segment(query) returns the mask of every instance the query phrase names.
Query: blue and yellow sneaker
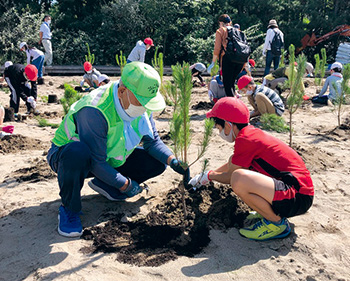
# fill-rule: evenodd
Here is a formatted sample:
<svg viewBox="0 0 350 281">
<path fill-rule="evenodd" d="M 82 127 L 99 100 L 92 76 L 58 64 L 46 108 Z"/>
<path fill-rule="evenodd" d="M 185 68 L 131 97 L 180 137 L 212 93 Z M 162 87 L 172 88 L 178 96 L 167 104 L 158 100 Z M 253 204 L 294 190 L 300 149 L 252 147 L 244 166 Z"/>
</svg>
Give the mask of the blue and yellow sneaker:
<svg viewBox="0 0 350 281">
<path fill-rule="evenodd" d="M 252 226 L 245 228 L 240 229 L 239 232 L 241 235 L 249 239 L 254 240 L 262 241 L 267 240 L 279 238 L 283 238 L 289 235 L 291 231 L 288 220 L 284 217 L 279 225 L 275 225 L 275 224 L 263 218 Z"/>
</svg>

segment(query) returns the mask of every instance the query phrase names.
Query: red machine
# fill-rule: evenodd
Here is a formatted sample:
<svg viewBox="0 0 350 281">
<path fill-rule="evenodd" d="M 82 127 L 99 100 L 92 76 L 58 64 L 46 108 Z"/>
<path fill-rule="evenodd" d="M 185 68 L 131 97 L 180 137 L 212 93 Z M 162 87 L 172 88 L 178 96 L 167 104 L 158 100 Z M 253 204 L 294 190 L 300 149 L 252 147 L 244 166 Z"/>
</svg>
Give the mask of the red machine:
<svg viewBox="0 0 350 281">
<path fill-rule="evenodd" d="M 315 46 L 324 41 L 327 40 L 332 37 L 337 36 L 350 36 L 350 25 L 340 25 L 335 28 L 330 32 L 322 36 L 318 37 L 317 38 L 314 32 L 312 32 L 311 36 L 307 33 L 301 40 L 301 42 L 302 46 L 296 49 L 296 54 L 300 53 L 302 50 L 309 46 Z"/>
</svg>

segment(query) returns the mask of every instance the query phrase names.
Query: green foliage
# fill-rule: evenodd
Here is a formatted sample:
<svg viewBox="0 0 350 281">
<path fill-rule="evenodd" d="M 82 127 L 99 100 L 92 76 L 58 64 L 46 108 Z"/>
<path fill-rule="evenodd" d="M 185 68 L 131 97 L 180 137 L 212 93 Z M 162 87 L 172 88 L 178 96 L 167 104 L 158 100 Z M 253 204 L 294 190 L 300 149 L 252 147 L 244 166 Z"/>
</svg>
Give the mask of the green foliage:
<svg viewBox="0 0 350 281">
<path fill-rule="evenodd" d="M 48 96 L 40 96 L 41 101 L 44 103 L 48 103 Z"/>
<path fill-rule="evenodd" d="M 347 101 L 350 97 L 350 89 L 349 85 L 350 77 L 350 64 L 348 64 L 344 66 L 343 71 L 343 79 L 341 85 L 341 89 L 340 93 L 338 93 L 335 101 L 333 101 L 334 107 L 334 109 L 337 115 L 338 126 L 342 125 L 341 124 L 341 116 L 344 111 L 343 105 L 347 103 Z M 338 88 L 335 82 L 333 86 L 337 93 Z"/>
<path fill-rule="evenodd" d="M 167 83 L 163 83 L 164 87 L 164 91 L 163 96 L 167 105 L 172 106 L 174 106 L 174 111 L 176 111 L 176 106 L 178 103 L 178 96 L 179 98 L 178 91 L 176 85 L 169 81 L 165 82 Z"/>
<path fill-rule="evenodd" d="M 52 123 L 49 122 L 45 119 L 38 116 L 37 118 L 36 116 L 36 118 L 39 123 L 39 127 L 45 127 L 58 128 L 60 124 Z"/>
<path fill-rule="evenodd" d="M 280 62 L 279 67 L 285 67 L 285 58 L 287 54 L 287 51 L 283 49 L 281 49 L 281 58 Z"/>
<path fill-rule="evenodd" d="M 125 66 L 127 62 L 126 59 L 125 54 L 124 56 L 122 51 L 120 51 L 120 53 L 119 57 L 117 53 L 116 56 L 115 56 L 117 64 L 120 68 L 121 73 L 122 75 L 123 69 Z"/>
<path fill-rule="evenodd" d="M 218 74 L 219 69 L 219 67 L 220 69 L 219 64 L 217 60 L 214 64 L 213 68 L 212 68 L 210 73 L 211 77 L 212 77 Z"/>
<path fill-rule="evenodd" d="M 278 116 L 275 114 L 263 114 L 260 119 L 260 120 L 262 124 L 262 128 L 266 130 L 275 131 L 280 133 L 289 131 L 289 128 L 282 116 Z"/>
<path fill-rule="evenodd" d="M 322 59 L 320 61 L 320 56 L 319 54 L 315 54 L 314 56 L 315 60 L 315 84 L 318 86 L 322 86 L 323 82 L 323 79 L 325 75 L 327 59 L 326 50 L 327 49 L 323 48 L 321 50 L 321 55 Z"/>
<path fill-rule="evenodd" d="M 39 41 L 39 32 L 34 32 L 39 30 L 40 26 L 43 15 L 40 13 L 37 14 L 33 13 L 28 9 L 24 9 L 20 11 L 13 7 L 2 14 L 0 18 L 0 27 L 1 25 L 0 34 L 0 58 L 1 64 L 8 60 L 19 63 L 26 63 L 26 55 L 22 52 L 20 52 L 19 47 L 20 42 L 25 41 L 28 45 L 32 45 L 37 46 L 37 42 Z"/>
<path fill-rule="evenodd" d="M 303 101 L 303 95 L 305 94 L 302 87 L 300 87 L 305 72 L 306 64 L 306 58 L 303 54 L 297 57 L 297 61 L 298 65 L 297 68 L 297 72 L 291 71 L 289 78 L 290 94 L 288 95 L 287 102 L 289 113 L 290 146 L 292 146 L 292 117 L 299 107 Z M 294 66 L 295 58 L 294 53 L 295 55 L 295 49 L 294 45 L 290 45 L 289 50 L 290 66 Z"/>
<path fill-rule="evenodd" d="M 152 65 L 158 72 L 162 81 L 163 78 L 164 72 L 163 58 L 163 54 L 161 51 L 158 55 L 158 47 L 156 47 L 154 55 L 154 58 L 152 60 Z"/>
<path fill-rule="evenodd" d="M 83 95 L 74 90 L 73 87 L 68 84 L 64 84 L 64 90 L 65 88 L 64 97 L 60 99 L 60 101 L 61 103 L 65 114 L 67 114 L 71 105 L 80 99 Z"/>
<path fill-rule="evenodd" d="M 90 44 L 86 43 L 88 55 L 85 55 L 85 61 L 87 61 L 91 63 L 92 64 L 94 64 L 95 60 L 95 55 L 93 54 L 91 54 L 89 45 Z"/>
</svg>

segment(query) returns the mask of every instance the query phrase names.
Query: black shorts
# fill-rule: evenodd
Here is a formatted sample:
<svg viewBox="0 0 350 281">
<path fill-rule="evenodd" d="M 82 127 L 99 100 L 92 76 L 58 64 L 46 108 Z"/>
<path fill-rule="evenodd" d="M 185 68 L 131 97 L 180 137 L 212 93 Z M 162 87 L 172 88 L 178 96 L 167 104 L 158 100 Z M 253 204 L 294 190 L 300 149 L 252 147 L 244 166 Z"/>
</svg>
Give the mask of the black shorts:
<svg viewBox="0 0 350 281">
<path fill-rule="evenodd" d="M 276 215 L 278 215 L 283 218 L 284 217 L 288 218 L 306 213 L 311 206 L 313 202 L 313 196 L 296 193 L 294 198 L 286 199 L 272 202 L 272 208 Z M 287 190 L 291 188 L 294 188 L 280 180 L 277 180 L 273 178 L 275 186 L 275 190 L 281 191 L 282 190 Z"/>
</svg>

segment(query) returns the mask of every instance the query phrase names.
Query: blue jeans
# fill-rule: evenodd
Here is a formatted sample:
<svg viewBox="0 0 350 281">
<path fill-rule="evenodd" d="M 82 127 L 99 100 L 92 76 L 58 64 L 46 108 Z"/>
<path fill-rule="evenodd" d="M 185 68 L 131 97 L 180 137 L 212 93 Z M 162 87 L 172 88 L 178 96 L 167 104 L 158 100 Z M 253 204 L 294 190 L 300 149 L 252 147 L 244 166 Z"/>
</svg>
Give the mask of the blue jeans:
<svg viewBox="0 0 350 281">
<path fill-rule="evenodd" d="M 53 171 L 57 173 L 58 181 L 60 189 L 60 194 L 63 205 L 71 211 L 77 213 L 81 211 L 81 198 L 80 191 L 84 184 L 84 179 L 95 176 L 91 172 L 92 155 L 88 146 L 81 142 L 72 142 L 60 147 L 53 145 L 48 152 L 47 159 L 49 164 Z M 136 148 L 124 164 L 115 169 L 124 176 L 129 178 L 139 183 L 141 183 L 149 179 L 157 176 L 163 173 L 167 166 L 151 156 L 142 148 Z M 105 185 L 107 184 L 98 179 L 98 185 Z"/>
<path fill-rule="evenodd" d="M 270 68 L 273 60 L 274 67 L 274 71 L 275 70 L 278 68 L 280 60 L 280 56 L 278 55 L 273 55 L 271 51 L 272 50 L 268 50 L 266 54 L 266 64 L 264 74 L 264 76 L 268 75 L 270 72 Z"/>
<path fill-rule="evenodd" d="M 32 62 L 33 66 L 34 64 L 38 70 L 38 78 L 42 78 L 43 76 L 43 70 L 42 72 L 44 62 L 44 58 L 45 58 L 43 54 L 42 56 L 40 56 L 34 60 Z"/>
</svg>

